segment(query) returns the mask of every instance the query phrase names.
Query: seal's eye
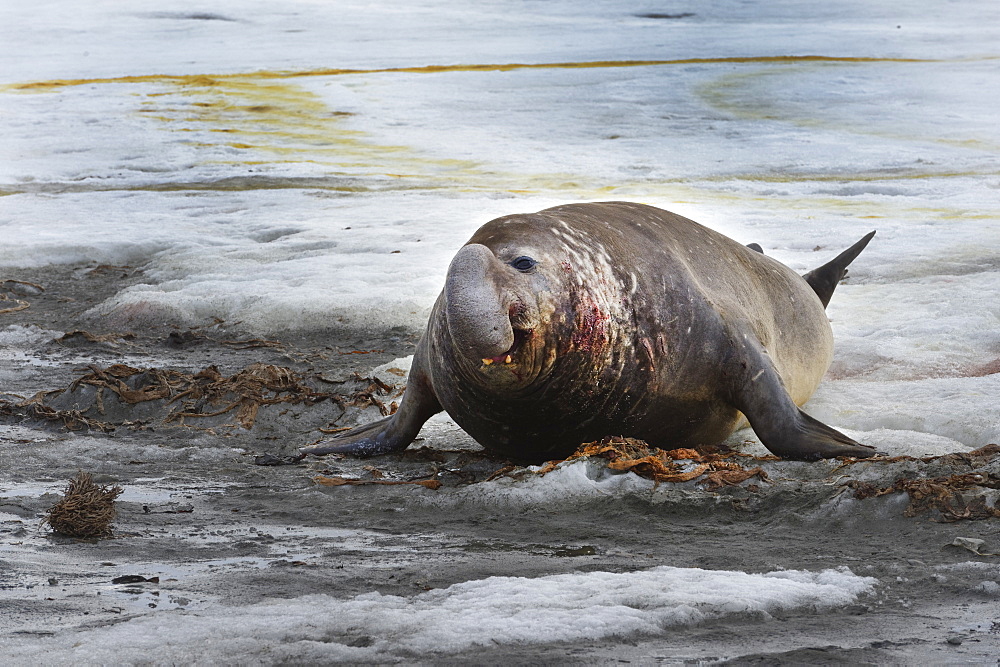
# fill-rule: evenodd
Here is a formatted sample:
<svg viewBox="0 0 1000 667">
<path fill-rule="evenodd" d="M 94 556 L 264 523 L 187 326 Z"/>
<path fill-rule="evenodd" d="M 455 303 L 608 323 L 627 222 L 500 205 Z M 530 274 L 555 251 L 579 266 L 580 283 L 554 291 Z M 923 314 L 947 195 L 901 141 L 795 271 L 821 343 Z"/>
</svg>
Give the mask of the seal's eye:
<svg viewBox="0 0 1000 667">
<path fill-rule="evenodd" d="M 518 271 L 525 272 L 529 271 L 538 263 L 533 258 L 526 256 L 520 256 L 509 263 Z"/>
</svg>

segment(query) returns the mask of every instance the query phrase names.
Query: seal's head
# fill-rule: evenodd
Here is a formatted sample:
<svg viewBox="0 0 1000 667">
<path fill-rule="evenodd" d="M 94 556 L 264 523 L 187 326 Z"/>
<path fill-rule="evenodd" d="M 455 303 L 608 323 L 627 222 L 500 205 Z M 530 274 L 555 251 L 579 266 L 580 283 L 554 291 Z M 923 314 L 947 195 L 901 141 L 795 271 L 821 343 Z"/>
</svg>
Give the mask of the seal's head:
<svg viewBox="0 0 1000 667">
<path fill-rule="evenodd" d="M 587 367 L 600 364 L 607 351 L 610 325 L 621 301 L 611 279 L 613 271 L 605 258 L 591 250 L 600 245 L 549 214 L 507 216 L 485 224 L 459 251 L 450 265 L 443 294 L 445 319 L 461 377 L 494 394 L 508 396 L 528 393 L 558 377 L 561 382 L 571 380 L 560 368 L 560 360 L 569 355 L 579 357 L 570 364 L 573 376 L 588 376 Z"/>
<path fill-rule="evenodd" d="M 481 385 L 510 389 L 527 386 L 541 373 L 544 362 L 544 331 L 550 296 L 546 273 L 532 249 L 516 243 L 488 245 L 473 241 L 460 249 L 450 265 L 444 291 L 446 322 L 452 345 L 465 377 Z"/>
</svg>

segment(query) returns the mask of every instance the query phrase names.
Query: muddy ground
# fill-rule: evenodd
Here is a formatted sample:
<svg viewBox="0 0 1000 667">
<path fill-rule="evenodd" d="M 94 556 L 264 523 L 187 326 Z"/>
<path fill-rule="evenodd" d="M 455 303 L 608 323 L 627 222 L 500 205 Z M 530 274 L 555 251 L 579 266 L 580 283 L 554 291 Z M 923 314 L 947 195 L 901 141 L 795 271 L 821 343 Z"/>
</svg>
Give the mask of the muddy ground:
<svg viewBox="0 0 1000 667">
<path fill-rule="evenodd" d="M 662 635 L 524 645 L 496 645 L 437 655 L 380 654 L 375 661 L 480 663 L 735 662 L 756 664 L 995 663 L 1000 652 L 1000 557 L 975 554 L 1000 551 L 1000 521 L 992 515 L 1000 464 L 996 451 L 926 460 L 800 463 L 739 459 L 744 467 L 760 465 L 767 475 L 711 491 L 698 479 L 625 494 L 544 495 L 535 502 L 515 493 L 534 473 L 514 469 L 512 478 L 483 482 L 509 464 L 488 456 L 446 420 L 433 423 L 407 452 L 365 461 L 334 457 L 293 460 L 296 450 L 329 430 L 376 418 L 398 399 L 399 387 L 369 379 L 371 368 L 410 354 L 417 338 L 404 330 L 370 338 L 332 331 L 261 338 L 241 330 L 239 323 L 216 322 L 193 328 L 160 321 L 152 310 L 96 320 L 85 311 L 143 276 L 135 267 L 76 267 L 6 273 L 4 308 L 30 307 L 0 315 L 0 327 L 8 338 L 0 366 L 4 401 L 0 445 L 0 646 L 37 650 L 37 662 L 46 662 L 47 646 L 74 633 L 154 614 L 195 614 L 211 605 L 242 605 L 319 593 L 345 598 L 369 591 L 405 596 L 493 575 L 531 576 L 584 571 L 629 571 L 662 565 L 762 572 L 782 568 L 814 570 L 842 566 L 880 581 L 876 593 L 842 609 L 715 622 L 665 631 Z M 40 523 L 71 477 L 83 469 L 100 483 L 123 487 L 112 539 L 60 537 Z M 363 647 L 372 640 L 360 628 L 356 636 L 330 639 Z M 233 656 L 237 662 L 269 661 L 267 655 Z M 958 537 L 985 541 L 966 548 L 953 545 Z M 381 482 L 363 485 L 336 483 L 345 479 Z M 128 574 L 148 581 L 112 582 Z M 940 481 L 920 488 L 906 480 Z M 230 392 L 235 381 L 250 395 Z"/>
</svg>

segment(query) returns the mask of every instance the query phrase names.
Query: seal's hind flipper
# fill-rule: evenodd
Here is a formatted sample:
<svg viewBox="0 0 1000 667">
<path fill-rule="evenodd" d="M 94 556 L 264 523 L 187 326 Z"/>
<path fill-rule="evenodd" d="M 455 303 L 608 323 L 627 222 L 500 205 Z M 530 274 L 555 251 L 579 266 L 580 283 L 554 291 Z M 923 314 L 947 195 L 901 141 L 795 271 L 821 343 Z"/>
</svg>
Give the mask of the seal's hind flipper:
<svg viewBox="0 0 1000 667">
<path fill-rule="evenodd" d="M 765 254 L 762 248 L 759 244 L 755 243 L 751 243 L 746 246 L 747 247 L 761 254 Z"/>
<path fill-rule="evenodd" d="M 819 297 L 824 307 L 827 306 L 838 283 L 843 279 L 847 272 L 847 267 L 865 248 L 876 232 L 872 231 L 848 249 L 829 262 L 803 276 Z"/>
<path fill-rule="evenodd" d="M 730 398 L 734 406 L 744 414 L 764 446 L 775 455 L 788 459 L 807 460 L 845 456 L 868 458 L 879 453 L 873 448 L 859 443 L 808 415 L 796 406 L 785 387 L 767 352 L 749 339 L 741 336 L 737 340 L 742 340 L 740 353 L 734 356 L 740 361 L 733 376 L 734 383 Z"/>
</svg>

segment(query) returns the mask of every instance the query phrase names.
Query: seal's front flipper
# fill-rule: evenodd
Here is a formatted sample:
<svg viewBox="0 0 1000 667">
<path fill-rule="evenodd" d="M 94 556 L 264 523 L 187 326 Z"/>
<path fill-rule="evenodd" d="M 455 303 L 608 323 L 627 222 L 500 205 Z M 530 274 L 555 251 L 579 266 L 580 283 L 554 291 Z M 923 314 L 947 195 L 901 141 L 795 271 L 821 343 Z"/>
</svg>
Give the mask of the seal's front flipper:
<svg viewBox="0 0 1000 667">
<path fill-rule="evenodd" d="M 412 442 L 414 436 L 408 437 L 400 434 L 394 423 L 395 415 L 372 423 L 356 427 L 344 433 L 300 449 L 302 453 L 318 455 L 333 453 L 347 453 L 362 457 L 376 456 L 403 450 Z"/>
<path fill-rule="evenodd" d="M 843 456 L 869 458 L 878 454 L 874 448 L 861 444 L 806 414 L 795 405 L 766 351 L 749 342 L 743 349 L 745 362 L 740 363 L 731 397 L 732 402 L 745 416 L 764 446 L 775 455 L 788 459 L 801 460 L 813 460 Z"/>
<path fill-rule="evenodd" d="M 870 458 L 879 453 L 872 447 L 859 443 L 808 415 L 800 409 L 796 408 L 796 418 L 777 432 L 770 430 L 765 435 L 755 428 L 755 432 L 769 451 L 783 458 L 798 460 L 814 460 L 844 456 L 859 458 Z"/>
<path fill-rule="evenodd" d="M 399 409 L 392 416 L 364 425 L 356 427 L 344 433 L 300 449 L 303 453 L 318 455 L 333 453 L 347 453 L 363 457 L 376 456 L 404 450 L 413 442 L 426 420 L 442 409 L 424 371 L 425 366 L 418 361 L 422 356 L 419 344 Z"/>
</svg>

